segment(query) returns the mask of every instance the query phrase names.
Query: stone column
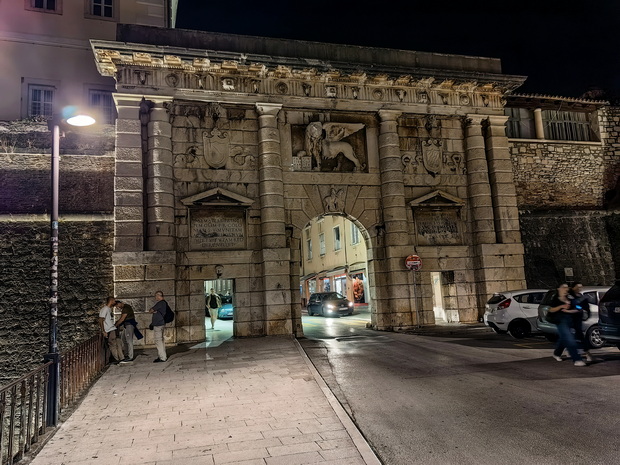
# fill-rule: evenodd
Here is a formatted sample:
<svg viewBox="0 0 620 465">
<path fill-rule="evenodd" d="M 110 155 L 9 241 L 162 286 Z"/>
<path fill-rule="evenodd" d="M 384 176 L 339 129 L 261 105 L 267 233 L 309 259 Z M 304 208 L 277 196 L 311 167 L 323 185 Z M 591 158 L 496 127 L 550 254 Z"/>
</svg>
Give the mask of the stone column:
<svg viewBox="0 0 620 465">
<path fill-rule="evenodd" d="M 404 258 L 413 251 L 407 221 L 404 181 L 399 143 L 397 118 L 402 114 L 398 111 L 383 110 L 379 112 L 380 123 L 379 144 L 379 164 L 381 184 L 381 200 L 384 229 L 381 233 L 384 253 L 379 272 L 379 262 L 375 264 L 377 329 L 388 329 L 392 327 L 405 327 L 416 324 L 415 305 L 408 289 L 408 272 L 404 266 Z"/>
<path fill-rule="evenodd" d="M 475 244 L 492 243 L 496 242 L 494 223 L 493 208 L 491 197 L 491 190 L 489 182 L 488 168 L 485 150 L 485 144 L 481 125 L 484 115 L 468 115 L 465 121 L 465 135 L 466 161 L 472 230 Z"/>
<path fill-rule="evenodd" d="M 542 116 L 542 109 L 537 107 L 534 111 L 534 116 L 535 128 L 536 138 L 539 139 L 545 139 L 544 132 L 544 126 Z"/>
<path fill-rule="evenodd" d="M 501 290 L 525 287 L 523 279 L 523 250 L 518 232 L 518 211 L 509 207 L 511 202 L 516 201 L 509 196 L 503 198 L 504 192 L 514 193 L 514 184 L 511 189 L 505 185 L 512 181 L 512 174 L 506 136 L 499 136 L 498 122 L 505 123 L 505 117 L 490 117 L 487 140 L 490 145 L 486 147 L 481 124 L 489 116 L 477 115 L 469 115 L 465 127 L 467 170 L 471 223 L 473 235 L 472 260 L 477 301 L 475 310 L 461 309 L 462 322 L 472 321 L 482 315 L 485 303 L 493 293 Z M 501 244 L 502 239 L 509 240 L 508 244 Z M 496 230 L 495 224 L 504 229 Z"/>
<path fill-rule="evenodd" d="M 285 213 L 281 148 L 277 116 L 282 106 L 278 104 L 264 103 L 257 103 L 256 107 L 259 118 L 258 143 L 259 147 L 259 186 L 261 221 L 263 270 L 264 282 L 265 329 L 266 335 L 285 334 L 292 334 L 290 274 L 290 249 L 286 247 Z"/>
<path fill-rule="evenodd" d="M 508 116 L 489 116 L 486 134 L 486 145 L 489 175 L 493 205 L 497 242 L 504 243 L 520 243 L 521 240 L 516 192 L 514 181 L 513 170 L 507 136 L 505 130 L 505 126 Z"/>
<path fill-rule="evenodd" d="M 172 131 L 168 111 L 159 104 L 150 110 L 150 118 L 147 128 L 148 141 L 147 174 L 147 250 L 159 251 L 175 249 L 174 199 L 173 163 L 171 135 Z"/>
</svg>

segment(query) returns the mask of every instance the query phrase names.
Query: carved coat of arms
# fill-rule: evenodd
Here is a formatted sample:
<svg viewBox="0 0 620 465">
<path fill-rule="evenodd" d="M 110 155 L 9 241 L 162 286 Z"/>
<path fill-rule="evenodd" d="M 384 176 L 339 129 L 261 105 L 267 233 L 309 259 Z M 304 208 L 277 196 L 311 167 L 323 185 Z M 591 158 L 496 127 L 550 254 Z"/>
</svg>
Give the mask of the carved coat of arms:
<svg viewBox="0 0 620 465">
<path fill-rule="evenodd" d="M 441 172 L 442 164 L 442 160 L 441 141 L 436 139 L 429 138 L 428 140 L 422 142 L 422 154 L 423 164 L 428 173 L 435 176 Z"/>
<path fill-rule="evenodd" d="M 230 142 L 227 131 L 221 131 L 219 128 L 215 127 L 213 129 L 207 130 L 203 133 L 204 148 L 204 156 L 206 161 L 211 167 L 216 169 L 225 167 L 230 153 Z"/>
</svg>

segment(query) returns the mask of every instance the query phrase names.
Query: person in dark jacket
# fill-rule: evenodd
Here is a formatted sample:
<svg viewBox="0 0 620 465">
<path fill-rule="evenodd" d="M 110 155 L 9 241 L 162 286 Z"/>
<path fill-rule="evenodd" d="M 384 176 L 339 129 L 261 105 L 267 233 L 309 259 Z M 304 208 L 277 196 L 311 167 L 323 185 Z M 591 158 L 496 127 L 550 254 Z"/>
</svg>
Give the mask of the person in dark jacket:
<svg viewBox="0 0 620 465">
<path fill-rule="evenodd" d="M 583 321 L 589 317 L 589 302 L 586 296 L 582 295 L 583 286 L 581 282 L 574 282 L 569 291 L 568 296 L 571 303 L 571 308 L 576 312 L 571 314 L 572 318 L 572 326 L 575 332 L 575 339 L 581 342 L 583 349 L 583 356 L 587 362 L 592 362 L 592 357 L 589 351 L 591 347 L 590 343 L 584 335 L 582 324 Z"/>
<path fill-rule="evenodd" d="M 152 315 L 152 321 L 150 327 L 154 332 L 154 338 L 158 353 L 158 357 L 153 362 L 155 363 L 167 361 L 167 356 L 165 347 L 164 336 L 165 323 L 164 318 L 165 312 L 166 314 L 167 303 L 164 298 L 164 295 L 162 291 L 157 291 L 155 294 L 156 303 L 154 305 L 149 311 Z"/>
<path fill-rule="evenodd" d="M 142 339 L 143 337 L 142 333 L 138 330 L 134 311 L 130 304 L 120 301 L 116 301 L 116 307 L 121 311 L 121 315 L 119 319 L 115 324 L 118 328 L 124 328 L 121 337 L 123 344 L 124 352 L 127 356 L 120 363 L 127 363 L 132 361 L 135 359 L 133 342 L 134 336 L 138 339 Z"/>
</svg>

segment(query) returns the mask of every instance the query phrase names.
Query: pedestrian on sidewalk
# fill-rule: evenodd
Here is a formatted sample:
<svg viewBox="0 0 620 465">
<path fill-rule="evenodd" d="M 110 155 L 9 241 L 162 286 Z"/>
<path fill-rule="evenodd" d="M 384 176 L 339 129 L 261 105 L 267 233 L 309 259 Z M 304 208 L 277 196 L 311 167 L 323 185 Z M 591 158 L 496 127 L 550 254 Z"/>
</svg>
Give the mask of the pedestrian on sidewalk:
<svg viewBox="0 0 620 465">
<path fill-rule="evenodd" d="M 165 347 L 164 336 L 165 322 L 164 318 L 166 311 L 168 305 L 164 298 L 164 295 L 162 291 L 157 291 L 155 294 L 156 303 L 154 305 L 149 311 L 152 315 L 152 321 L 150 327 L 154 332 L 154 339 L 158 354 L 158 358 L 153 361 L 155 363 L 167 361 L 167 356 Z"/>
<path fill-rule="evenodd" d="M 569 287 L 567 283 L 562 283 L 557 289 L 557 293 L 553 298 L 550 304 L 549 312 L 553 313 L 557 313 L 557 326 L 559 337 L 552 357 L 557 361 L 563 361 L 561 356 L 565 348 L 567 348 L 575 366 L 581 367 L 586 365 L 579 353 L 577 348 L 577 344 L 571 330 L 573 323 L 573 314 L 578 310 L 571 310 L 568 295 Z"/>
<path fill-rule="evenodd" d="M 213 331 L 215 322 L 218 319 L 219 309 L 222 305 L 222 301 L 220 295 L 216 294 L 213 288 L 210 289 L 210 294 L 207 296 L 206 303 L 210 316 L 211 324 L 211 328 Z"/>
<path fill-rule="evenodd" d="M 132 361 L 135 359 L 134 352 L 134 335 L 138 340 L 144 337 L 137 327 L 137 322 L 135 319 L 135 312 L 131 306 L 122 301 L 116 301 L 116 307 L 121 311 L 121 315 L 119 319 L 116 323 L 117 328 L 123 329 L 121 336 L 124 352 L 127 356 L 120 363 L 127 363 Z"/>
<path fill-rule="evenodd" d="M 106 300 L 106 305 L 102 307 L 99 313 L 99 325 L 114 359 L 114 363 L 118 364 L 122 360 L 125 358 L 123 354 L 121 342 L 118 336 L 118 329 L 114 322 L 114 317 L 112 311 L 116 301 L 115 297 L 109 296 Z"/>
</svg>

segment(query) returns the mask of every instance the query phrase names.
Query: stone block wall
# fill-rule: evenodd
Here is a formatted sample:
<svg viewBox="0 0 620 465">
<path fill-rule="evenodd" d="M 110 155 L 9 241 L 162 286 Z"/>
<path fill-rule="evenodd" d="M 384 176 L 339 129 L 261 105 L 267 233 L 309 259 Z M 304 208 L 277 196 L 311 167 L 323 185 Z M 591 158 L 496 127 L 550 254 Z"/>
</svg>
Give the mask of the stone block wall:
<svg viewBox="0 0 620 465">
<path fill-rule="evenodd" d="M 0 386 L 26 373 L 41 363 L 49 345 L 49 283 L 50 233 L 49 212 L 51 207 L 50 172 L 51 137 L 46 123 L 41 121 L 0 122 L 0 245 L 0 266 L 3 271 L 0 304 Z M 106 126 L 80 135 L 68 133 L 60 142 L 59 209 L 59 299 L 58 340 L 61 353 L 98 332 L 98 312 L 105 297 L 113 292 L 111 263 L 113 224 L 111 214 L 113 203 L 113 128 Z"/>
<path fill-rule="evenodd" d="M 509 140 L 520 212 L 520 223 L 526 255 L 525 265 L 528 287 L 551 287 L 565 279 L 564 268 L 573 268 L 574 278 L 591 285 L 599 284 L 604 285 L 613 284 L 615 275 L 620 273 L 620 238 L 615 229 L 618 223 L 617 216 L 613 214 L 614 200 L 620 198 L 620 107 L 603 107 L 599 112 L 601 142 L 535 141 Z M 618 200 L 615 208 L 620 208 Z"/>
<path fill-rule="evenodd" d="M 2 296 L 0 304 L 0 385 L 28 372 L 39 364 L 48 350 L 49 334 L 49 223 L 41 219 L 36 221 L 0 221 L 0 267 L 3 271 Z M 58 344 L 61 352 L 87 339 L 98 331 L 97 320 L 99 310 L 105 297 L 112 292 L 112 221 L 61 221 L 59 227 L 59 295 Z"/>
<path fill-rule="evenodd" d="M 614 281 L 614 254 L 617 255 L 617 244 L 613 243 L 607 232 L 608 225 L 612 224 L 614 218 L 617 226 L 617 215 L 610 221 L 607 215 L 599 211 L 564 212 L 560 215 L 556 212 L 539 212 L 521 216 L 521 228 L 526 255 L 525 269 L 528 286 L 532 288 L 551 288 L 565 280 L 564 268 L 572 268 L 575 280 L 580 280 L 586 285 L 611 285 Z"/>
</svg>

